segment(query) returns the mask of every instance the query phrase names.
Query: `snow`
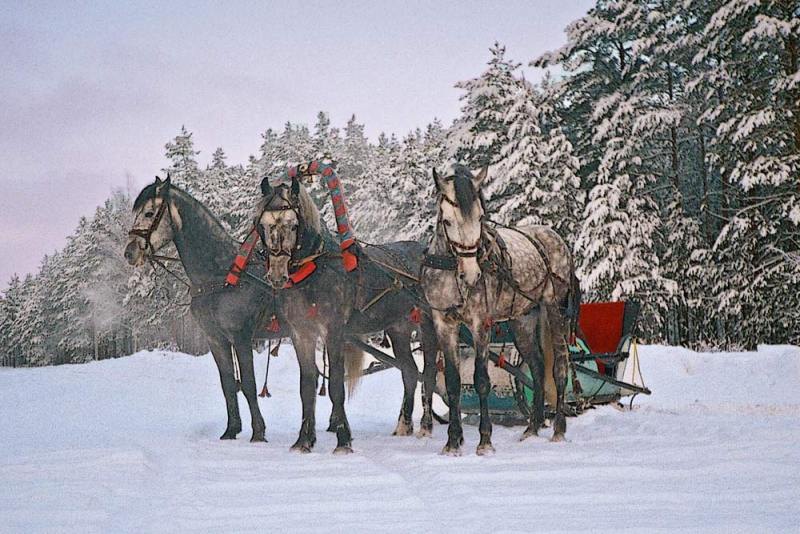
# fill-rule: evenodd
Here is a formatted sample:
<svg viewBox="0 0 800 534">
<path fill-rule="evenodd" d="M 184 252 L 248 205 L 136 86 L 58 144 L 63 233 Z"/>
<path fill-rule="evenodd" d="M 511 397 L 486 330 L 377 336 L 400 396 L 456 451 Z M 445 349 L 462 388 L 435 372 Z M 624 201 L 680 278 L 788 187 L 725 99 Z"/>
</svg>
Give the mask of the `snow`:
<svg viewBox="0 0 800 534">
<path fill-rule="evenodd" d="M 605 406 L 568 421 L 568 443 L 549 443 L 546 435 L 519 443 L 520 428 L 494 427 L 494 457 L 476 457 L 477 429 L 467 425 L 464 457 L 440 457 L 446 428 L 436 424 L 433 439 L 391 437 L 401 400 L 401 377 L 393 370 L 366 377 L 347 408 L 355 439 L 355 455 L 332 456 L 336 438 L 324 431 L 331 403 L 318 397 L 318 443 L 312 455 L 289 452 L 301 423 L 297 367 L 290 347 L 285 346 L 271 367 L 270 386 L 273 398 L 259 400 L 267 422 L 267 444 L 250 444 L 246 402 L 240 400 L 245 429 L 236 442 L 219 442 L 226 418 L 213 359 L 166 352 L 141 352 L 130 357 L 78 365 L 27 369 L 0 369 L 0 532 L 141 532 L 168 531 L 361 531 L 526 532 L 536 531 L 651 532 L 686 530 L 693 532 L 776 532 L 796 529 L 800 483 L 800 403 L 800 348 L 787 346 L 762 346 L 752 353 L 697 353 L 677 347 L 641 346 L 642 371 L 653 396 L 637 398 L 633 412 Z M 263 378 L 265 355 L 256 358 L 259 386 Z"/>
</svg>

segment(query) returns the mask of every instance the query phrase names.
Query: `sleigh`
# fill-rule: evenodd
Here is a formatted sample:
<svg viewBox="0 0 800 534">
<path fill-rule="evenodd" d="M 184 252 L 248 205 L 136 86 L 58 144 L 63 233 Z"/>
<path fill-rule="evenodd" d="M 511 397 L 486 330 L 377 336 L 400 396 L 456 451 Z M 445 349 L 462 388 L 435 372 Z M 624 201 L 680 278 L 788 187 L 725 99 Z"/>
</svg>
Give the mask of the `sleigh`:
<svg viewBox="0 0 800 534">
<path fill-rule="evenodd" d="M 577 342 L 570 347 L 570 366 L 566 393 L 568 403 L 574 416 L 592 406 L 620 402 L 626 397 L 630 407 L 636 395 L 652 393 L 644 384 L 639 364 L 635 333 L 639 309 L 638 302 L 620 302 L 583 303 L 580 310 Z M 534 384 L 528 366 L 522 362 L 513 342 L 513 335 L 507 322 L 493 324 L 489 349 L 489 372 L 492 388 L 489 398 L 489 411 L 494 421 L 500 424 L 522 424 L 527 419 L 533 399 Z M 473 384 L 474 351 L 470 334 L 466 328 L 461 329 L 461 410 L 469 419 L 479 414 L 479 400 Z M 350 340 L 378 360 L 365 370 L 364 374 L 372 374 L 395 366 L 394 358 L 378 348 L 357 339 Z M 554 412 L 554 381 L 546 374 L 545 387 L 546 411 Z M 447 403 L 443 372 L 437 375 L 437 394 Z"/>
<path fill-rule="evenodd" d="M 625 397 L 630 397 L 629 404 L 639 394 L 651 394 L 642 379 L 635 339 L 635 329 L 640 305 L 635 302 L 602 302 L 582 304 L 580 310 L 578 336 L 574 345 L 569 347 L 570 357 L 566 395 L 573 414 L 579 413 L 590 406 L 620 402 Z M 507 323 L 497 323 L 491 333 L 490 358 L 494 363 L 489 370 L 492 388 L 489 398 L 489 410 L 494 421 L 503 424 L 519 424 L 529 416 L 534 386 L 528 366 L 522 362 L 513 343 L 513 335 Z M 474 352 L 469 339 L 462 333 L 461 398 L 462 412 L 473 417 L 479 413 L 479 400 L 473 384 Z M 545 389 L 546 411 L 553 412 L 555 407 L 555 387 L 550 370 L 545 368 Z"/>
</svg>

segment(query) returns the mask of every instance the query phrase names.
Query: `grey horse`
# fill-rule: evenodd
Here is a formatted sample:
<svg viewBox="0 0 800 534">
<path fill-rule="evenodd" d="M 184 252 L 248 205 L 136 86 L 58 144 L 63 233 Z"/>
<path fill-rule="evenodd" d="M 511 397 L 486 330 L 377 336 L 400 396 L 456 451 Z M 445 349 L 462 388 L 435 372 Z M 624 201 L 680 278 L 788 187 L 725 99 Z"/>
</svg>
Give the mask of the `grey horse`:
<svg viewBox="0 0 800 534">
<path fill-rule="evenodd" d="M 238 405 L 232 354 L 233 347 L 239 360 L 241 376 L 241 389 L 249 405 L 252 423 L 252 441 L 265 441 L 265 423 L 258 406 L 252 356 L 252 339 L 255 332 L 264 337 L 280 338 L 288 336 L 288 331 L 268 332 L 263 328 L 271 314 L 281 317 L 279 299 L 267 288 L 245 277 L 236 287 L 225 286 L 225 277 L 237 252 L 237 244 L 208 209 L 188 193 L 172 185 L 168 176 L 164 181 L 159 179 L 144 188 L 133 204 L 134 222 L 124 254 L 130 265 L 141 266 L 170 242 L 174 243 L 191 287 L 191 313 L 206 334 L 219 374 L 227 409 L 227 427 L 220 439 L 235 439 L 242 428 Z M 263 265 L 254 267 L 258 276 L 263 276 Z"/>
<path fill-rule="evenodd" d="M 462 324 L 470 330 L 475 347 L 474 383 L 480 400 L 480 413 L 478 455 L 494 452 L 491 440 L 492 427 L 488 412 L 488 396 L 491 387 L 487 369 L 487 350 L 492 322 L 510 320 L 517 349 L 532 371 L 535 387 L 533 408 L 523 438 L 536 434 L 544 421 L 544 366 L 538 349 L 537 326 L 541 320 L 549 325 L 549 336 L 543 336 L 544 351 L 555 350 L 553 369 L 557 398 L 553 441 L 563 440 L 566 429 L 565 406 L 568 354 L 565 338 L 569 327 L 567 309 L 575 310 L 579 299 L 569 248 L 555 232 L 544 226 L 496 229 L 486 224 L 483 199 L 480 188 L 487 174 L 487 168 L 474 175 L 466 166 L 454 164 L 443 177 L 434 170 L 433 175 L 438 192 L 438 214 L 434 232 L 421 271 L 421 284 L 431 308 L 439 344 L 445 355 L 445 377 L 450 409 L 448 440 L 443 450 L 444 454 L 459 454 L 463 439 L 460 408 L 459 331 Z"/>
<path fill-rule="evenodd" d="M 412 414 L 415 392 L 419 374 L 410 349 L 411 334 L 418 327 L 409 318 L 415 307 L 425 307 L 416 277 L 425 247 L 416 242 L 398 242 L 359 251 L 358 268 L 353 272 L 345 272 L 337 244 L 326 228 L 317 208 L 300 179 L 278 180 L 272 185 L 266 177 L 261 186 L 263 197 L 257 207 L 257 227 L 269 254 L 267 280 L 283 298 L 285 315 L 300 365 L 300 389 L 303 406 L 303 418 L 299 437 L 293 448 L 305 452 L 309 452 L 315 443 L 314 412 L 316 378 L 315 349 L 318 338 L 325 340 L 330 362 L 330 394 L 333 405 L 331 424 L 337 435 L 337 446 L 334 452 L 351 452 L 351 433 L 344 408 L 345 391 L 344 384 L 345 365 L 350 379 L 360 370 L 360 360 L 353 355 L 354 348 L 346 340 L 348 335 L 360 335 L 385 331 L 390 338 L 404 383 L 404 395 L 394 435 L 410 435 L 413 431 Z M 423 384 L 423 411 L 419 435 L 430 435 L 432 428 L 431 399 L 435 385 L 436 369 L 436 338 L 429 312 L 423 308 L 420 314 L 420 336 L 424 357 Z"/>
</svg>

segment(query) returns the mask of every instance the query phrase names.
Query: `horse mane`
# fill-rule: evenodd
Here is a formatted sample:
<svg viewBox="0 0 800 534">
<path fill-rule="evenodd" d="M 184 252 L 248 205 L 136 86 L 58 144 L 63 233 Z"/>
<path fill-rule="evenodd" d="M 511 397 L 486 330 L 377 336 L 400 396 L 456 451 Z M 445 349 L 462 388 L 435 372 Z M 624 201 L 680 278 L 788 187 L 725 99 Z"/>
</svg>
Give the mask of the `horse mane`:
<svg viewBox="0 0 800 534">
<path fill-rule="evenodd" d="M 476 190 L 472 181 L 473 177 L 471 172 L 468 167 L 456 163 L 453 167 L 453 184 L 455 192 L 456 201 L 462 214 L 465 218 L 471 215 L 475 201 L 478 200 L 483 205 L 483 199 L 482 192 Z"/>
<path fill-rule="evenodd" d="M 299 207 L 299 215 L 305 224 L 319 234 L 322 229 L 321 219 L 319 211 L 316 205 L 304 185 L 300 183 L 298 198 Z M 269 204 L 275 197 L 263 197 L 257 202 L 255 218 L 257 218 L 267 209 Z M 286 186 L 287 190 L 291 186 Z"/>
<path fill-rule="evenodd" d="M 211 227 L 215 227 L 223 233 L 219 236 L 232 239 L 225 229 L 218 217 L 202 202 L 183 189 L 171 183 L 167 190 L 170 194 L 187 202 L 194 205 L 199 213 L 203 215 L 211 223 Z M 151 183 L 142 189 L 142 190 L 134 201 L 132 210 L 135 212 L 143 207 L 146 202 L 157 197 L 157 188 L 159 184 Z"/>
</svg>

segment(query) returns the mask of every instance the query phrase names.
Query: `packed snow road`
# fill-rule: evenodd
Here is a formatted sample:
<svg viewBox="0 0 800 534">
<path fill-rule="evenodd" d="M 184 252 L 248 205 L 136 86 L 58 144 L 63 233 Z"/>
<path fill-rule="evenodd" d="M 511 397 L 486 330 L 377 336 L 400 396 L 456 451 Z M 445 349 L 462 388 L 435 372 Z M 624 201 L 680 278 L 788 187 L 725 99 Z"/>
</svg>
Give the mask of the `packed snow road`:
<svg viewBox="0 0 800 534">
<path fill-rule="evenodd" d="M 246 403 L 240 400 L 245 429 L 236 442 L 218 441 L 225 425 L 224 404 L 212 358 L 160 352 L 139 353 L 128 358 L 78 365 L 34 369 L 0 369 L 0 531 L 143 532 L 435 531 L 454 532 L 610 531 L 762 532 L 796 530 L 800 498 L 800 348 L 763 346 L 759 352 L 700 354 L 682 349 L 652 346 L 641 348 L 643 374 L 654 396 L 639 399 L 633 412 L 604 407 L 568 421 L 568 443 L 551 443 L 544 437 L 518 442 L 521 428 L 495 427 L 493 457 L 474 456 L 478 429 L 467 425 L 464 457 L 440 457 L 446 429 L 438 424 L 431 439 L 391 437 L 401 401 L 401 379 L 395 370 L 366 377 L 347 408 L 354 435 L 355 455 L 332 456 L 336 438 L 324 431 L 330 407 L 328 398 L 318 398 L 318 442 L 312 455 L 289 452 L 301 423 L 297 365 L 289 346 L 271 363 L 270 388 L 274 397 L 259 400 L 267 422 L 267 443 L 250 444 Z M 257 358 L 257 377 L 263 377 L 265 356 Z"/>
</svg>

